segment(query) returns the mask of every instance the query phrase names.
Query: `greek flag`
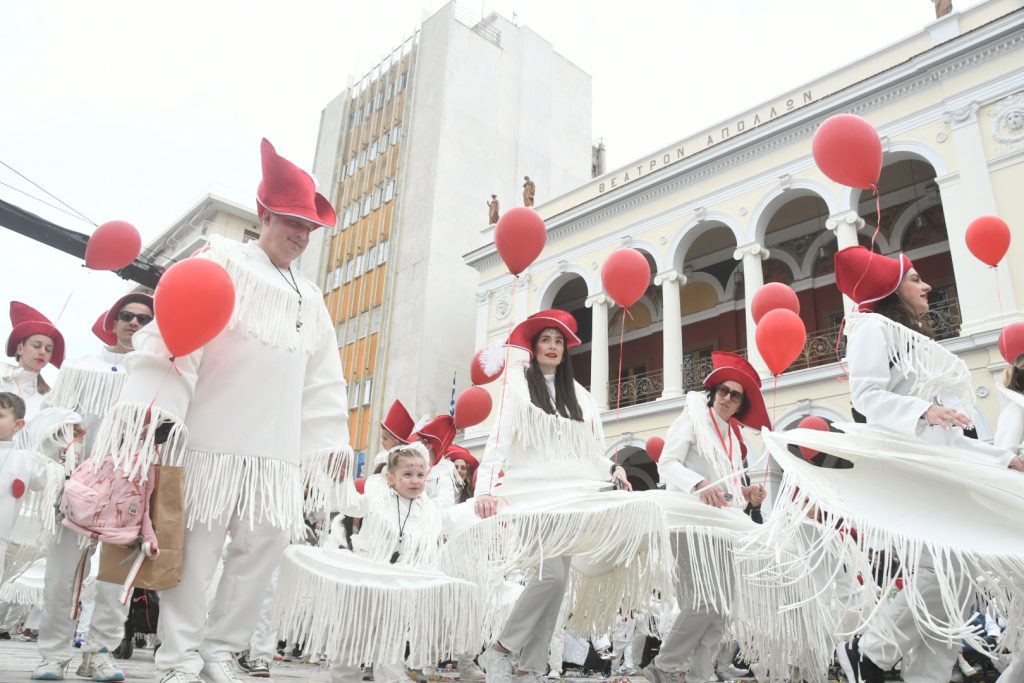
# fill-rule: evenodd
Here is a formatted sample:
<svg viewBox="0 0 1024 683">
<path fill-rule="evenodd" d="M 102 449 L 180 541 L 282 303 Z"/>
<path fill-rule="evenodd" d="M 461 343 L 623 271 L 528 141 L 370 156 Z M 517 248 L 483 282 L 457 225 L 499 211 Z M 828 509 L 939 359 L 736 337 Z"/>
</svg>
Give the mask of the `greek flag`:
<svg viewBox="0 0 1024 683">
<path fill-rule="evenodd" d="M 453 380 L 451 392 L 450 407 L 449 413 L 450 417 L 454 418 L 455 413 L 456 397 L 456 381 L 457 371 L 453 375 Z"/>
</svg>

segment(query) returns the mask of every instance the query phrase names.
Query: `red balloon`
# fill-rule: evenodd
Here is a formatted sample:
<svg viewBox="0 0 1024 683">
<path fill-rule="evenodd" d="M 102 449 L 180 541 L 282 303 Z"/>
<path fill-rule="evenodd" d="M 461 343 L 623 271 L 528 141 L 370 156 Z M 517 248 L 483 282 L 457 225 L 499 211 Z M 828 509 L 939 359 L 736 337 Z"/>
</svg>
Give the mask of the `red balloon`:
<svg viewBox="0 0 1024 683">
<path fill-rule="evenodd" d="M 354 480 L 354 486 L 358 494 L 365 494 L 365 478 L 361 477 Z"/>
<path fill-rule="evenodd" d="M 781 308 L 788 309 L 799 315 L 800 309 L 799 300 L 794 290 L 789 286 L 782 283 L 774 282 L 765 285 L 753 296 L 751 304 L 751 312 L 755 325 L 769 311 Z"/>
<path fill-rule="evenodd" d="M 828 118 L 815 132 L 812 144 L 812 153 L 817 166 L 827 177 L 841 184 L 862 189 L 870 189 L 877 184 L 881 173 L 883 153 L 880 138 L 872 125 L 862 118 L 851 114 L 841 114 Z"/>
<path fill-rule="evenodd" d="M 96 270 L 118 270 L 132 263 L 138 256 L 142 247 L 141 236 L 135 227 L 129 223 L 115 220 L 104 223 L 97 228 L 87 242 L 85 260 L 87 267 Z"/>
<path fill-rule="evenodd" d="M 756 343 L 762 357 L 774 376 L 782 374 L 802 352 L 806 341 L 806 328 L 800 316 L 788 309 L 781 308 L 766 312 L 756 327 Z"/>
<path fill-rule="evenodd" d="M 657 463 L 660 459 L 665 443 L 663 438 L 657 436 L 653 436 L 647 439 L 645 449 L 650 459 Z"/>
<path fill-rule="evenodd" d="M 636 303 L 643 295 L 650 283 L 651 273 L 650 266 L 643 254 L 633 248 L 620 248 L 610 254 L 602 264 L 601 276 L 604 289 L 608 294 L 620 307 L 627 309 Z"/>
<path fill-rule="evenodd" d="M 804 418 L 798 423 L 797 428 L 811 429 L 821 431 L 830 431 L 830 427 L 827 421 L 821 417 L 812 415 Z M 804 458 L 809 461 L 818 455 L 819 451 L 803 446 L 798 446 L 799 450 Z"/>
<path fill-rule="evenodd" d="M 473 358 L 470 371 L 472 384 L 478 386 L 488 384 L 501 376 L 505 362 L 505 350 L 492 347 L 488 347 L 478 351 Z"/>
<path fill-rule="evenodd" d="M 968 248 L 975 257 L 990 266 L 995 267 L 1005 255 L 1009 247 L 1011 238 L 1009 226 L 1002 220 L 995 216 L 982 216 L 971 222 L 966 231 L 966 243 Z"/>
<path fill-rule="evenodd" d="M 998 344 L 1001 355 L 1008 364 L 1014 365 L 1018 357 L 1024 353 L 1024 322 L 1017 322 L 1009 325 L 1004 328 L 1000 334 Z"/>
<path fill-rule="evenodd" d="M 188 258 L 173 265 L 162 276 L 155 290 L 154 301 L 156 322 L 166 345 L 172 356 L 184 356 L 198 349 L 217 336 L 229 322 L 235 303 L 235 288 L 227 272 L 219 265 L 209 260 L 198 258 Z"/>
<path fill-rule="evenodd" d="M 543 220 L 537 212 L 527 207 L 516 207 L 502 214 L 497 223 L 494 236 L 496 249 L 512 275 L 519 275 L 539 256 L 546 242 L 546 227 Z"/>
<path fill-rule="evenodd" d="M 492 400 L 488 391 L 475 385 L 463 391 L 456 400 L 454 420 L 456 427 L 460 429 L 476 425 L 484 421 L 490 413 L 492 408 Z"/>
</svg>

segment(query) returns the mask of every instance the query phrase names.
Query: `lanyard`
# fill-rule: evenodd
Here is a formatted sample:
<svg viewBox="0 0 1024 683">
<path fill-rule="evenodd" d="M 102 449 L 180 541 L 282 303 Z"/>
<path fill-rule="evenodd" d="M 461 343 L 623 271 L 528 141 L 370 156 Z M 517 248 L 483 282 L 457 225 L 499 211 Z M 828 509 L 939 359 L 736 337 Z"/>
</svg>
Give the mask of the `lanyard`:
<svg viewBox="0 0 1024 683">
<path fill-rule="evenodd" d="M 400 556 L 401 549 L 404 537 L 404 529 L 409 519 L 414 501 L 410 500 L 409 508 L 403 522 L 401 518 L 400 507 L 400 501 L 401 497 L 396 493 L 396 507 L 397 519 L 399 530 L 399 538 L 398 540 L 399 550 L 394 551 L 390 559 L 390 564 L 395 564 Z"/>
</svg>

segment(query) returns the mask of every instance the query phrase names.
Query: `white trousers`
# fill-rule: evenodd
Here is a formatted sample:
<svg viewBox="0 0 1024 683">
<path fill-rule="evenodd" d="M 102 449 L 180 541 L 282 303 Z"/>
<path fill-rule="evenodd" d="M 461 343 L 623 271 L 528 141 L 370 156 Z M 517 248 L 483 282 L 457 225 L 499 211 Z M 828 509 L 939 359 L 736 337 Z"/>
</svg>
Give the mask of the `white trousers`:
<svg viewBox="0 0 1024 683">
<path fill-rule="evenodd" d="M 277 585 L 278 571 L 275 567 L 268 584 L 260 610 L 256 628 L 250 640 L 249 660 L 260 658 L 272 662 L 277 649 L 277 632 L 271 624 L 271 617 L 274 595 Z"/>
<path fill-rule="evenodd" d="M 233 653 L 245 649 L 259 615 L 271 576 L 289 539 L 288 530 L 258 524 L 252 528 L 235 514 L 228 525 L 214 523 L 210 529 L 200 524 L 185 533 L 181 584 L 161 593 L 158 636 L 162 644 L 154 657 L 159 673 L 176 670 L 198 675 L 204 663 L 230 659 Z M 208 617 L 205 596 L 215 574 L 229 529 L 232 536 L 225 555 L 223 572 Z"/>
<path fill-rule="evenodd" d="M 45 659 L 70 660 L 77 626 L 71 615 L 76 570 L 83 551 L 79 545 L 80 535 L 64 529 L 48 549 L 44 579 L 44 603 L 39 627 L 38 648 L 40 656 Z M 96 580 L 95 587 L 95 603 L 82 649 L 86 652 L 94 652 L 104 648 L 111 651 L 119 645 L 124 635 L 124 626 L 130 606 L 120 604 L 121 585 Z M 100 561 L 95 555 L 96 545 L 88 549 L 90 556 L 86 561 L 85 576 L 89 574 L 91 563 Z"/>
<path fill-rule="evenodd" d="M 529 581 L 519 598 L 498 641 L 518 659 L 519 670 L 545 675 L 551 638 L 556 626 L 568 579 L 571 557 L 556 557 L 545 560 L 540 567 L 538 575 Z"/>
<path fill-rule="evenodd" d="M 877 626 L 870 626 L 860 642 L 860 652 L 884 670 L 891 669 L 902 656 L 901 672 L 904 683 L 948 683 L 951 671 L 960 650 L 960 642 L 951 643 L 932 638 L 924 638 L 919 632 L 907 603 L 905 591 L 901 591 L 894 599 L 889 600 L 882 608 L 885 616 L 891 619 L 898 631 L 895 641 L 886 637 Z M 933 570 L 921 568 L 916 578 L 918 589 L 930 614 L 940 613 L 943 609 L 942 597 Z"/>
<path fill-rule="evenodd" d="M 687 680 L 702 683 L 709 680 L 714 673 L 714 662 L 724 636 L 725 628 L 725 617 L 719 613 L 704 608 L 696 609 L 688 605 L 676 619 L 668 636 L 665 640 L 655 661 L 655 665 L 664 671 L 686 673 Z"/>
</svg>

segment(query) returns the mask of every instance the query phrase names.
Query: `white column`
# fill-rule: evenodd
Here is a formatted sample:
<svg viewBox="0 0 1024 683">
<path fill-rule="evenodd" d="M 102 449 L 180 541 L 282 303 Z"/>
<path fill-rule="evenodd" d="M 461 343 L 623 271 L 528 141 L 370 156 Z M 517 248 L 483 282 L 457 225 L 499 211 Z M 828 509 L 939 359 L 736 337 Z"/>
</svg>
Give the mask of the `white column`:
<svg viewBox="0 0 1024 683">
<path fill-rule="evenodd" d="M 826 220 L 825 227 L 835 233 L 838 251 L 859 244 L 858 233 L 866 224 L 856 211 L 851 210 L 832 215 Z M 843 294 L 844 310 L 850 312 L 854 310 L 854 302 Z"/>
<path fill-rule="evenodd" d="M 757 372 L 764 378 L 770 377 L 771 373 L 765 364 L 757 347 L 756 340 L 755 326 L 751 311 L 751 303 L 755 293 L 764 285 L 763 276 L 762 261 L 770 256 L 768 250 L 758 243 L 750 243 L 738 247 L 734 253 L 734 259 L 742 261 L 744 281 L 744 300 L 746 327 L 747 358 Z"/>
<path fill-rule="evenodd" d="M 477 311 L 475 333 L 475 341 L 474 352 L 489 345 L 488 330 L 490 308 L 491 290 L 478 290 L 476 294 Z"/>
<path fill-rule="evenodd" d="M 1020 318 L 1016 304 L 1011 275 L 1013 264 L 1006 258 L 1000 265 L 997 273 L 974 257 L 966 247 L 965 237 L 966 229 L 973 220 L 983 215 L 999 215 L 984 148 L 982 134 L 976 114 L 979 106 L 977 102 L 971 102 L 966 105 L 944 114 L 944 120 L 949 127 L 959 170 L 936 179 L 941 195 L 962 319 L 961 336 L 998 329 L 1007 323 Z M 1004 316 L 1000 317 L 1000 300 L 995 291 L 997 275 Z M 921 273 L 926 282 L 929 274 Z"/>
<path fill-rule="evenodd" d="M 608 374 L 609 366 L 608 343 L 608 313 L 609 297 L 603 293 L 599 293 L 586 298 L 585 306 L 592 309 L 591 375 L 590 392 L 599 410 L 608 410 Z"/>
<path fill-rule="evenodd" d="M 683 342 L 681 329 L 680 288 L 686 284 L 686 277 L 677 271 L 670 270 L 659 274 L 654 279 L 654 285 L 662 287 L 663 319 L 663 392 L 660 399 L 669 399 L 683 396 Z"/>
</svg>

